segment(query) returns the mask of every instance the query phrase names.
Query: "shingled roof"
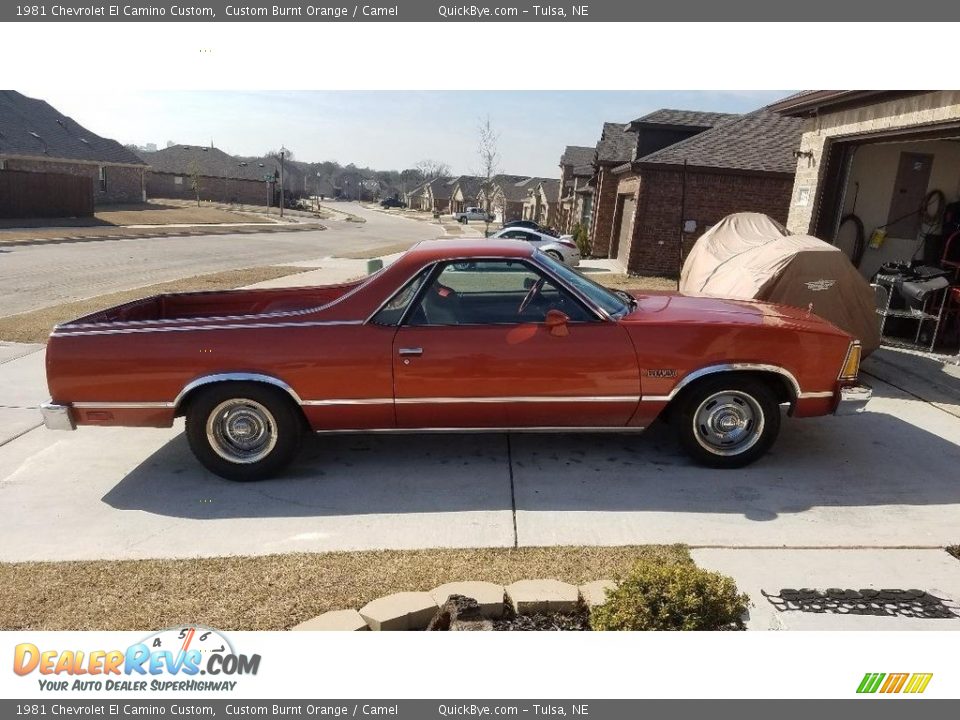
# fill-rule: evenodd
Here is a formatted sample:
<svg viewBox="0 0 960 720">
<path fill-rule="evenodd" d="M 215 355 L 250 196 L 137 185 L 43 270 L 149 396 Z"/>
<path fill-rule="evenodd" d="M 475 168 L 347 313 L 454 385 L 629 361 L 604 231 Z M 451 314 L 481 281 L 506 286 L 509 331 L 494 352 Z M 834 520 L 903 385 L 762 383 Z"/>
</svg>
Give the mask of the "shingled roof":
<svg viewBox="0 0 960 720">
<path fill-rule="evenodd" d="M 151 167 L 154 172 L 187 175 L 191 174 L 195 162 L 200 175 L 208 177 L 255 180 L 263 180 L 265 176 L 279 170 L 279 162 L 271 158 L 265 158 L 258 160 L 244 160 L 230 155 L 215 147 L 183 145 L 176 145 L 154 152 L 140 152 L 141 156 Z"/>
<path fill-rule="evenodd" d="M 605 122 L 603 128 L 601 138 L 597 145 L 596 151 L 597 155 L 597 162 L 606 164 L 627 162 L 633 159 L 633 155 L 636 149 L 637 137 L 636 133 L 628 129 L 628 125 L 621 123 L 615 123 Z"/>
<path fill-rule="evenodd" d="M 458 176 L 451 185 L 451 197 L 454 191 L 459 187 L 464 198 L 469 199 L 474 199 L 478 194 L 486 178 L 475 176 Z"/>
<path fill-rule="evenodd" d="M 0 155 L 37 157 L 51 160 L 56 159 L 76 160 L 109 164 L 144 165 L 143 160 L 115 140 L 101 137 L 83 127 L 42 100 L 27 97 L 17 91 L 1 90 L 0 95 Z"/>
<path fill-rule="evenodd" d="M 797 162 L 792 152 L 799 147 L 802 121 L 796 118 L 787 117 L 762 109 L 746 115 L 736 117 L 711 129 L 660 150 L 637 160 L 637 165 L 681 165 L 686 161 L 689 166 L 760 172 L 795 173 Z"/>
<path fill-rule="evenodd" d="M 452 194 L 452 186 L 456 179 L 448 176 L 442 176 L 429 181 L 426 185 L 429 189 L 431 197 L 436 200 L 449 200 Z"/>
<path fill-rule="evenodd" d="M 686 127 L 695 127 L 710 128 L 739 116 L 735 114 L 662 108 L 637 119 L 630 124 L 663 125 Z"/>
<path fill-rule="evenodd" d="M 560 164 L 565 165 L 579 166 L 592 164 L 594 160 L 596 152 L 596 147 L 571 146 L 567 146 L 564 151 L 561 157 Z"/>
</svg>

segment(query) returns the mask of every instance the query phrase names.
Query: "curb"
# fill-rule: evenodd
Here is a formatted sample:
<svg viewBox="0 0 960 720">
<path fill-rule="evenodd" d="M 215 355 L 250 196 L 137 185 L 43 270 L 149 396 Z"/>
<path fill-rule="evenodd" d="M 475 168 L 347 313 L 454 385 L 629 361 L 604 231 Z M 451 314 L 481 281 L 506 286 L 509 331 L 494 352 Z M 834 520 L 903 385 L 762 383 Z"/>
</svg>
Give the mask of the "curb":
<svg viewBox="0 0 960 720">
<path fill-rule="evenodd" d="M 185 229 L 181 231 L 128 234 L 124 233 L 99 236 L 76 236 L 66 235 L 54 238 L 40 238 L 25 240 L 5 240 L 0 237 L 0 246 L 28 246 L 46 244 L 111 241 L 127 239 L 145 239 L 171 237 L 184 237 L 208 235 L 245 234 L 262 234 L 267 233 L 308 231 L 313 230 L 320 231 L 327 230 L 326 226 L 318 224 L 292 223 L 288 225 L 270 226 L 238 226 L 226 228 L 222 226 L 212 226 L 207 228 Z"/>
<path fill-rule="evenodd" d="M 294 631 L 377 631 L 424 630 L 442 605 L 452 595 L 464 595 L 478 601 L 484 618 L 500 619 L 508 608 L 519 614 L 571 612 L 582 606 L 592 608 L 605 602 L 607 590 L 616 587 L 612 580 L 598 580 L 577 586 L 554 579 L 525 579 L 506 586 L 483 581 L 467 581 L 447 583 L 427 592 L 398 592 L 375 599 L 358 610 L 350 609 L 329 611 L 289 628 Z"/>
</svg>

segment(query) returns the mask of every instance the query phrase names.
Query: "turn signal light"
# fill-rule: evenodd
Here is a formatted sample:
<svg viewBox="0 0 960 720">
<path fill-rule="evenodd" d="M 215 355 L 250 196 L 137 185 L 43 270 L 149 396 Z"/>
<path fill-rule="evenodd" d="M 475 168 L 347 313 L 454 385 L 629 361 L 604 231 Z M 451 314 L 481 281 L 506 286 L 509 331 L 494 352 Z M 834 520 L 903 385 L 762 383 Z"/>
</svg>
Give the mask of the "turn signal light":
<svg viewBox="0 0 960 720">
<path fill-rule="evenodd" d="M 859 342 L 852 342 L 849 348 L 839 378 L 841 380 L 855 380 L 858 375 L 861 356 L 861 346 Z"/>
</svg>

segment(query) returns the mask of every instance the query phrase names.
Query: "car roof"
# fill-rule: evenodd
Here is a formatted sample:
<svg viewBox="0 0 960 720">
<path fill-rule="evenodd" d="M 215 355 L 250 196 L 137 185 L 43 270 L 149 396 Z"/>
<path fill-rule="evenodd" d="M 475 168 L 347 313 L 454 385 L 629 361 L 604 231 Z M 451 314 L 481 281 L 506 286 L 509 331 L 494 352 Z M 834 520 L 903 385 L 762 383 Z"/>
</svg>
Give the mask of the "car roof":
<svg viewBox="0 0 960 720">
<path fill-rule="evenodd" d="M 523 258 L 532 256 L 534 250 L 527 242 L 516 240 L 508 240 L 497 238 L 485 239 L 447 239 L 423 241 L 412 247 L 406 254 L 406 260 L 425 263 L 445 259 L 468 257 L 514 257 Z"/>
</svg>

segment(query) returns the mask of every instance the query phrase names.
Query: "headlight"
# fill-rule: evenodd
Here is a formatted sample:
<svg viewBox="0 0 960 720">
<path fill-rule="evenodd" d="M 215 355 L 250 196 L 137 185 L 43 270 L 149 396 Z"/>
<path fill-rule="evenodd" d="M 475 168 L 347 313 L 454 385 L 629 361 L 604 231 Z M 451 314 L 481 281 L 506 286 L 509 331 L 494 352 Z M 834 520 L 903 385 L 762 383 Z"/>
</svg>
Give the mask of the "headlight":
<svg viewBox="0 0 960 720">
<path fill-rule="evenodd" d="M 853 341 L 850 345 L 838 378 L 840 380 L 856 380 L 858 376 L 859 368 L 861 357 L 861 345 L 859 341 Z"/>
</svg>

